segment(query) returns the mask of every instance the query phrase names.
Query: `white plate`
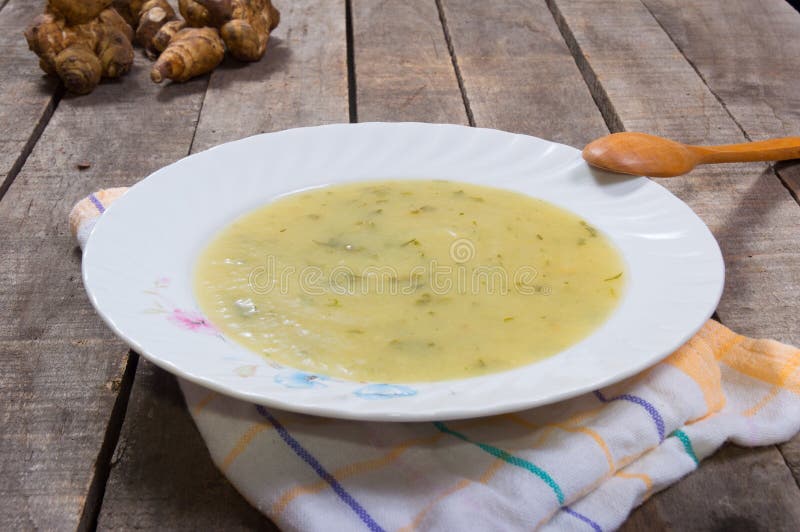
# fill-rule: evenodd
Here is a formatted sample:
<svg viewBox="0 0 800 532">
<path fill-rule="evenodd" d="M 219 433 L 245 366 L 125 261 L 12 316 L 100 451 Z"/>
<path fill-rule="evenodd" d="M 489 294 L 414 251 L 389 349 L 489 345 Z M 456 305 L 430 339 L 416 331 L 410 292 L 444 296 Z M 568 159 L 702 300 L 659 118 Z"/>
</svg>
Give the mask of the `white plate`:
<svg viewBox="0 0 800 532">
<path fill-rule="evenodd" d="M 181 377 L 243 400 L 288 410 L 342 418 L 390 421 L 447 420 L 508 412 L 559 401 L 623 379 L 661 360 L 694 334 L 715 309 L 722 291 L 724 271 L 720 250 L 709 230 L 690 208 L 659 185 L 645 178 L 623 178 L 591 170 L 574 148 L 523 135 L 451 125 L 407 123 L 363 123 L 303 128 L 246 138 L 185 158 L 150 175 L 112 205 L 95 226 L 83 257 L 83 279 L 90 299 L 107 324 L 131 347 L 157 365 Z M 307 374 L 269 360 L 224 338 L 198 316 L 190 278 L 195 257 L 211 235 L 236 217 L 283 194 L 310 186 L 386 178 L 435 178 L 490 185 L 529 194 L 571 210 L 605 232 L 622 252 L 629 270 L 626 295 L 608 321 L 586 339 L 555 356 L 515 370 L 468 379 L 398 385 L 347 381 Z"/>
</svg>

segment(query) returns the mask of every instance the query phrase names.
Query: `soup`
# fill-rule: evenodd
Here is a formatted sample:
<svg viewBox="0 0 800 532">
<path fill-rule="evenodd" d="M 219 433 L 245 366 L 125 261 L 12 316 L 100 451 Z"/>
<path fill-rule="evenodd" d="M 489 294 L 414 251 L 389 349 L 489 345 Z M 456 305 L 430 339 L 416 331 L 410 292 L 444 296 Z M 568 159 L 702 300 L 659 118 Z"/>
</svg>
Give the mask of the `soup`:
<svg viewBox="0 0 800 532">
<path fill-rule="evenodd" d="M 586 337 L 609 317 L 621 298 L 626 277 L 622 258 L 610 241 L 586 220 L 547 202 L 506 190 L 447 181 L 395 180 L 337 185 L 313 189 L 285 196 L 237 219 L 215 235 L 196 261 L 194 287 L 200 309 L 226 336 L 278 362 L 311 372 L 352 380 L 393 383 L 442 380 L 477 376 L 526 365 L 557 353 Z"/>
</svg>

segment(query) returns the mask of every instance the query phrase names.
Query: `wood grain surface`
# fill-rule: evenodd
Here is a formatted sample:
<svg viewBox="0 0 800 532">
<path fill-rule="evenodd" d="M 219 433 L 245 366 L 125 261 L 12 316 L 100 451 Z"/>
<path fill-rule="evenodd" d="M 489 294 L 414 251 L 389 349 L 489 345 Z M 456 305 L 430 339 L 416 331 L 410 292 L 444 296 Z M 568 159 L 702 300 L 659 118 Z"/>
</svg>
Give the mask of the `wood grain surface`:
<svg viewBox="0 0 800 532">
<path fill-rule="evenodd" d="M 46 77 L 39 67 L 37 57 L 29 51 L 22 33 L 36 15 L 41 2 L 37 0 L 14 0 L 6 4 L 0 1 L 0 76 L 0 145 L 0 196 L 18 172 L 47 122 L 60 96 L 57 83 L 51 78 Z"/>
<path fill-rule="evenodd" d="M 723 2 L 699 2 L 689 3 L 678 0 L 644 0 L 645 5 L 731 115 L 749 139 L 758 140 L 774 137 L 800 135 L 800 40 L 796 36 L 800 30 L 800 14 L 784 0 L 734 0 Z M 800 192 L 800 160 L 777 165 L 779 174 L 796 197 Z"/>
<path fill-rule="evenodd" d="M 445 19 L 465 88 L 466 96 L 476 126 L 493 128 L 528 134 L 580 147 L 597 137 L 609 133 L 545 3 L 536 0 L 507 0 L 502 9 L 490 2 L 475 2 L 471 0 L 441 0 Z"/>
<path fill-rule="evenodd" d="M 357 115 L 359 121 L 411 121 L 468 124 L 467 117 L 436 4 L 433 0 L 418 0 L 399 2 L 367 0 L 353 0 L 352 5 L 352 16 Z"/>
<path fill-rule="evenodd" d="M 441 0 L 443 13 L 463 81 L 467 100 L 476 125 L 523 133 L 581 147 L 594 138 L 607 133 L 604 123 L 546 6 L 541 2 L 529 0 L 504 0 L 500 2 L 473 2 L 469 0 Z"/>
<path fill-rule="evenodd" d="M 624 532 L 647 532 L 655 530 L 694 531 L 788 532 L 797 530 L 797 524 L 800 520 L 800 507 L 797 503 L 797 491 L 790 473 L 773 447 L 749 449 L 728 445 L 703 462 L 700 470 L 689 475 L 673 487 L 655 496 L 633 512 L 620 530 Z"/>
<path fill-rule="evenodd" d="M 270 38 L 268 51 L 262 60 L 256 63 L 244 64 L 229 58 L 212 74 L 192 149 L 193 153 L 221 143 L 260 133 L 291 128 L 348 121 L 347 54 L 345 28 L 345 0 L 303 0 L 277 3 L 281 11 L 281 22 Z"/>
<path fill-rule="evenodd" d="M 174 376 L 140 359 L 120 439 L 110 463 L 111 470 L 98 523 L 98 530 L 277 530 L 265 516 L 247 502 L 219 472 L 209 457 L 205 444 L 190 415 Z"/>
</svg>

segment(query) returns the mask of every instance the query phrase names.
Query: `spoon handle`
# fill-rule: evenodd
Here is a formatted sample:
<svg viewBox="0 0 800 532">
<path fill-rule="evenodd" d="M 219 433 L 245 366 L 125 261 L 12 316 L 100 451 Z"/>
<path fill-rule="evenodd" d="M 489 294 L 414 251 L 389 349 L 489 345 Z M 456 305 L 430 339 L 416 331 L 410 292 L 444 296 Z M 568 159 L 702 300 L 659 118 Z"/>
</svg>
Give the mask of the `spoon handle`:
<svg viewBox="0 0 800 532">
<path fill-rule="evenodd" d="M 688 146 L 698 156 L 700 164 L 736 162 L 765 161 L 777 161 L 800 158 L 800 137 L 786 137 L 761 141 L 737 144 L 712 146 Z"/>
</svg>

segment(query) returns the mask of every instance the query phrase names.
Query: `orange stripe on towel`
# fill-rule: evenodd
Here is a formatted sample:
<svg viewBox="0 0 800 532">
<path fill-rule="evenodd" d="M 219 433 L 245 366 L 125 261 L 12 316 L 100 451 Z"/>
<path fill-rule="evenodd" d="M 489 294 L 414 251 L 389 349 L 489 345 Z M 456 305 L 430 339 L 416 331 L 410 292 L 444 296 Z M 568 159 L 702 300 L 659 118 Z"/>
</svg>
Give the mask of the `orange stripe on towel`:
<svg viewBox="0 0 800 532">
<path fill-rule="evenodd" d="M 778 375 L 778 384 L 773 385 L 767 394 L 752 407 L 742 412 L 743 415 L 749 417 L 755 415 L 777 396 L 780 391 L 786 388 L 785 383 L 792 380 L 797 381 L 791 377 L 796 374 L 800 363 L 800 356 L 796 356 L 789 361 L 781 370 Z M 792 389 L 791 384 L 788 389 Z"/>
<path fill-rule="evenodd" d="M 584 434 L 592 438 L 602 450 L 605 456 L 610 471 L 614 471 L 615 467 L 614 460 L 611 452 L 607 444 L 601 436 L 595 430 L 582 426 L 573 426 L 571 427 L 562 423 L 558 423 L 554 425 L 564 431 Z"/>
<path fill-rule="evenodd" d="M 220 466 L 220 468 L 224 473 L 237 457 L 243 453 L 255 437 L 266 429 L 272 428 L 271 423 L 261 422 L 256 422 L 250 426 L 240 438 L 225 458 Z"/>
<path fill-rule="evenodd" d="M 650 476 L 646 474 L 642 473 L 627 473 L 622 471 L 618 471 L 615 476 L 622 478 L 629 479 L 637 479 L 643 482 L 646 488 L 645 494 L 643 496 L 643 500 L 649 498 L 652 487 L 652 480 Z"/>
<path fill-rule="evenodd" d="M 385 454 L 377 458 L 346 465 L 332 472 L 333 476 L 339 481 L 355 475 L 379 469 L 393 463 L 406 451 L 413 446 L 434 443 L 443 437 L 444 433 L 437 433 L 427 437 L 410 439 L 400 443 L 393 447 Z M 280 515 L 294 499 L 302 495 L 315 494 L 330 486 L 326 480 L 320 480 L 310 484 L 290 488 L 283 493 L 274 504 L 269 514 L 273 516 Z"/>
<path fill-rule="evenodd" d="M 458 482 L 437 496 L 432 500 L 419 512 L 415 516 L 411 523 L 408 525 L 399 529 L 398 532 L 411 532 L 417 529 L 422 521 L 432 508 L 444 499 L 453 494 L 463 489 L 472 484 L 472 481 L 468 479 L 463 479 Z M 501 462 L 500 460 L 496 460 L 497 462 Z"/>
<path fill-rule="evenodd" d="M 757 340 L 747 338 L 732 332 L 724 326 L 713 321 L 709 321 L 696 335 L 701 338 L 709 344 L 714 352 L 717 360 L 725 364 L 732 369 L 750 377 L 775 386 L 783 387 L 795 393 L 800 393 L 800 376 L 794 374 L 792 367 L 800 362 L 800 352 L 797 348 L 774 341 L 761 339 Z"/>
<path fill-rule="evenodd" d="M 800 363 L 800 350 L 771 340 L 757 340 L 743 339 L 739 344 L 734 346 L 727 354 L 722 357 L 721 361 L 738 372 L 772 385 L 784 388 L 794 393 L 800 393 L 800 375 L 795 371 Z"/>
<path fill-rule="evenodd" d="M 718 360 L 725 356 L 736 344 L 742 341 L 744 337 L 735 333 L 721 324 L 713 320 L 708 320 L 704 326 L 698 332 L 696 337 L 700 338 L 708 344 Z"/>
<path fill-rule="evenodd" d="M 192 409 L 195 414 L 199 413 L 201 411 L 218 396 L 218 393 L 214 391 L 210 391 L 210 392 L 194 405 Z"/>
<path fill-rule="evenodd" d="M 725 397 L 722 390 L 720 369 L 714 354 L 709 345 L 701 339 L 695 337 L 685 344 L 663 362 L 679 369 L 697 383 L 703 394 L 706 405 L 706 415 L 721 410 L 725 403 Z"/>
<path fill-rule="evenodd" d="M 450 496 L 474 483 L 471 479 L 462 479 L 434 498 L 417 513 L 411 523 L 405 527 L 399 529 L 398 532 L 410 532 L 417 529 L 428 513 L 437 505 Z M 504 465 L 504 461 L 500 459 L 495 459 L 479 478 L 478 482 L 482 484 L 487 484 L 500 469 Z"/>
<path fill-rule="evenodd" d="M 548 423 L 540 426 L 525 419 L 516 414 L 506 414 L 507 419 L 521 425 L 534 429 L 539 428 L 543 429 L 542 437 L 546 437 L 555 428 L 568 432 L 585 434 L 594 440 L 603 452 L 607 461 L 609 467 L 609 471 L 613 471 L 615 468 L 613 456 L 607 444 L 597 431 L 587 427 L 572 424 L 574 418 L 579 418 L 584 417 L 583 413 L 576 416 L 563 422 L 555 423 Z M 536 446 L 541 443 L 541 437 L 533 444 Z"/>
</svg>

